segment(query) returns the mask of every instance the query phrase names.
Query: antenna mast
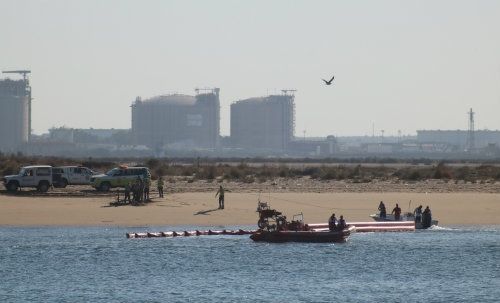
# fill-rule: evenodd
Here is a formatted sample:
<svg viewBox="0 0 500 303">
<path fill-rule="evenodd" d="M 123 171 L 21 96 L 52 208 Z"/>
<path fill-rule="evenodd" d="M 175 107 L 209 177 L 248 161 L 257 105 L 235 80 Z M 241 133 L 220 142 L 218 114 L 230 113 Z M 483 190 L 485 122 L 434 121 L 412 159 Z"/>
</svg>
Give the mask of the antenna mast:
<svg viewBox="0 0 500 303">
<path fill-rule="evenodd" d="M 469 116 L 468 123 L 468 129 L 466 146 L 466 150 L 467 152 L 471 152 L 475 150 L 475 124 L 474 117 L 475 113 L 473 111 L 471 107 L 468 113 L 468 118 Z"/>
</svg>

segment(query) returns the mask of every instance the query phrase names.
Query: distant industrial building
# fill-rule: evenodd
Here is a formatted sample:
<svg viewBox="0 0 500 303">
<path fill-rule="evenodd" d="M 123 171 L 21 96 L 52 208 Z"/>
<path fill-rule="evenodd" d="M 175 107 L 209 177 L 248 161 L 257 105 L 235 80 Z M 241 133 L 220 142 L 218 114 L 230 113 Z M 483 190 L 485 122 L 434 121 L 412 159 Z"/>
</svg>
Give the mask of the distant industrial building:
<svg viewBox="0 0 500 303">
<path fill-rule="evenodd" d="M 231 106 L 231 125 L 230 130 L 231 142 L 234 147 L 241 148 L 278 150 L 283 151 L 287 149 L 294 136 L 295 116 L 294 96 L 292 91 L 284 90 L 282 95 L 272 95 L 265 97 L 260 97 L 247 99 L 234 102 Z"/>
<path fill-rule="evenodd" d="M 31 129 L 31 89 L 27 75 L 30 71 L 7 71 L 6 73 L 18 73 L 24 76 L 23 80 L 0 79 L 0 151 L 5 152 L 14 152 L 22 150 L 23 146 L 29 141 Z"/>
<path fill-rule="evenodd" d="M 436 144 L 446 144 L 455 147 L 455 149 L 463 151 L 469 148 L 468 145 L 471 140 L 471 130 L 417 130 L 417 141 L 421 144 L 431 143 Z M 473 130 L 474 148 L 479 149 L 485 148 L 493 144 L 500 147 L 500 130 Z"/>
<path fill-rule="evenodd" d="M 320 137 L 299 138 L 295 137 L 289 144 L 287 151 L 287 154 L 291 155 L 306 156 L 319 156 L 328 157 L 334 155 L 338 150 L 338 143 L 336 138 L 332 135 L 325 137 Z"/>
<path fill-rule="evenodd" d="M 196 96 L 176 94 L 159 96 L 144 100 L 138 97 L 132 105 L 132 137 L 134 144 L 143 145 L 157 149 L 168 148 L 179 149 L 208 148 L 213 149 L 218 147 L 220 132 L 220 113 L 219 88 L 212 89 L 196 89 Z"/>
<path fill-rule="evenodd" d="M 49 129 L 49 135 L 48 139 L 50 142 L 65 143 L 102 143 L 126 145 L 130 145 L 130 129 L 96 129 L 92 128 L 84 129 L 74 128 L 60 127 L 58 128 L 53 128 Z"/>
</svg>

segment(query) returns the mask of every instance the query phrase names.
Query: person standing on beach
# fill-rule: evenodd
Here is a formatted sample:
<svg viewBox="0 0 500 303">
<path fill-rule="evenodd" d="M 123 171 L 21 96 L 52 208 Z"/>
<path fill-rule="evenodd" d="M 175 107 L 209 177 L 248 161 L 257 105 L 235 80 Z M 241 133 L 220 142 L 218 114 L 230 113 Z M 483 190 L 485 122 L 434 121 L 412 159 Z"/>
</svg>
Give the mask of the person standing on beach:
<svg viewBox="0 0 500 303">
<path fill-rule="evenodd" d="M 159 176 L 158 180 L 157 181 L 157 187 L 160 199 L 164 197 L 163 193 L 163 189 L 164 183 L 162 176 Z"/>
<path fill-rule="evenodd" d="M 394 217 L 395 221 L 399 221 L 400 219 L 401 209 L 397 203 L 396 204 L 396 205 L 394 209 L 392 210 L 392 214 L 394 214 Z"/>
<path fill-rule="evenodd" d="M 127 202 L 127 199 L 130 204 L 131 200 L 130 196 L 131 188 L 130 182 L 127 182 L 126 186 L 125 184 L 124 197 L 124 202 Z"/>
<path fill-rule="evenodd" d="M 132 184 L 131 182 L 131 186 L 132 196 L 133 194 L 132 199 L 133 203 L 136 203 L 138 200 L 137 194 L 138 192 L 138 188 L 137 190 L 138 185 L 136 179 Z"/>
<path fill-rule="evenodd" d="M 218 194 L 219 196 L 219 209 L 224 209 L 224 195 L 225 191 L 229 191 L 231 190 L 224 189 L 222 185 L 221 184 L 216 194 L 215 195 L 216 198 Z"/>
<path fill-rule="evenodd" d="M 137 203 L 141 202 L 143 194 L 143 183 L 139 176 L 136 178 L 134 185 L 134 199 L 136 203 Z"/>
<path fill-rule="evenodd" d="M 145 179 L 144 182 L 144 202 L 146 202 L 150 200 L 149 194 L 150 192 L 150 181 L 151 183 L 150 179 Z"/>
</svg>

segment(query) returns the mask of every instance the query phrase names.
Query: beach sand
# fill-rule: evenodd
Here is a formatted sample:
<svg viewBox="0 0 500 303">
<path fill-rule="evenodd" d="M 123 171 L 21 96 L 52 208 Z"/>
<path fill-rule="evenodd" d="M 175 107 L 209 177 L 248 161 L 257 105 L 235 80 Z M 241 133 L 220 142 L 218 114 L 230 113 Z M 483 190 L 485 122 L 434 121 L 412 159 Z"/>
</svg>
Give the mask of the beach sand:
<svg viewBox="0 0 500 303">
<path fill-rule="evenodd" d="M 306 223 L 317 223 L 326 222 L 330 214 L 334 211 L 338 216 L 343 215 L 348 221 L 372 221 L 369 215 L 375 213 L 379 202 L 384 200 L 389 213 L 397 201 L 403 211 L 412 210 L 420 204 L 431 207 L 434 219 L 438 219 L 441 226 L 452 225 L 500 225 L 500 194 L 496 193 L 406 193 L 402 192 L 390 193 L 274 193 L 270 194 L 242 193 L 226 193 L 226 209 L 217 210 L 218 205 L 213 192 L 171 194 L 162 199 L 156 198 L 145 206 L 128 206 L 110 207 L 108 203 L 113 201 L 113 197 L 39 197 L 0 195 L 0 225 L 5 226 L 138 226 L 184 225 L 207 226 L 256 225 L 257 219 L 256 207 L 259 196 L 262 201 L 270 202 L 271 206 L 280 211 L 290 219 L 295 214 L 302 212 Z"/>
</svg>

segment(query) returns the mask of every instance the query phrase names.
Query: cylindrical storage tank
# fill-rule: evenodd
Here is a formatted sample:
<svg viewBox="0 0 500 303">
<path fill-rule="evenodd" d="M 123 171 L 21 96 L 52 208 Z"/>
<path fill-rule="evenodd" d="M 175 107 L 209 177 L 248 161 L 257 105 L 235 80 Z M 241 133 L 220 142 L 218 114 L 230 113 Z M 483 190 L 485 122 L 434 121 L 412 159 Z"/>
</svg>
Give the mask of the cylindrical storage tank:
<svg viewBox="0 0 500 303">
<path fill-rule="evenodd" d="M 0 151 L 5 152 L 13 152 L 20 151 L 23 144 L 28 143 L 29 131 L 29 94 L 26 81 L 22 80 L 15 81 L 7 79 L 5 80 L 0 80 Z"/>
</svg>

